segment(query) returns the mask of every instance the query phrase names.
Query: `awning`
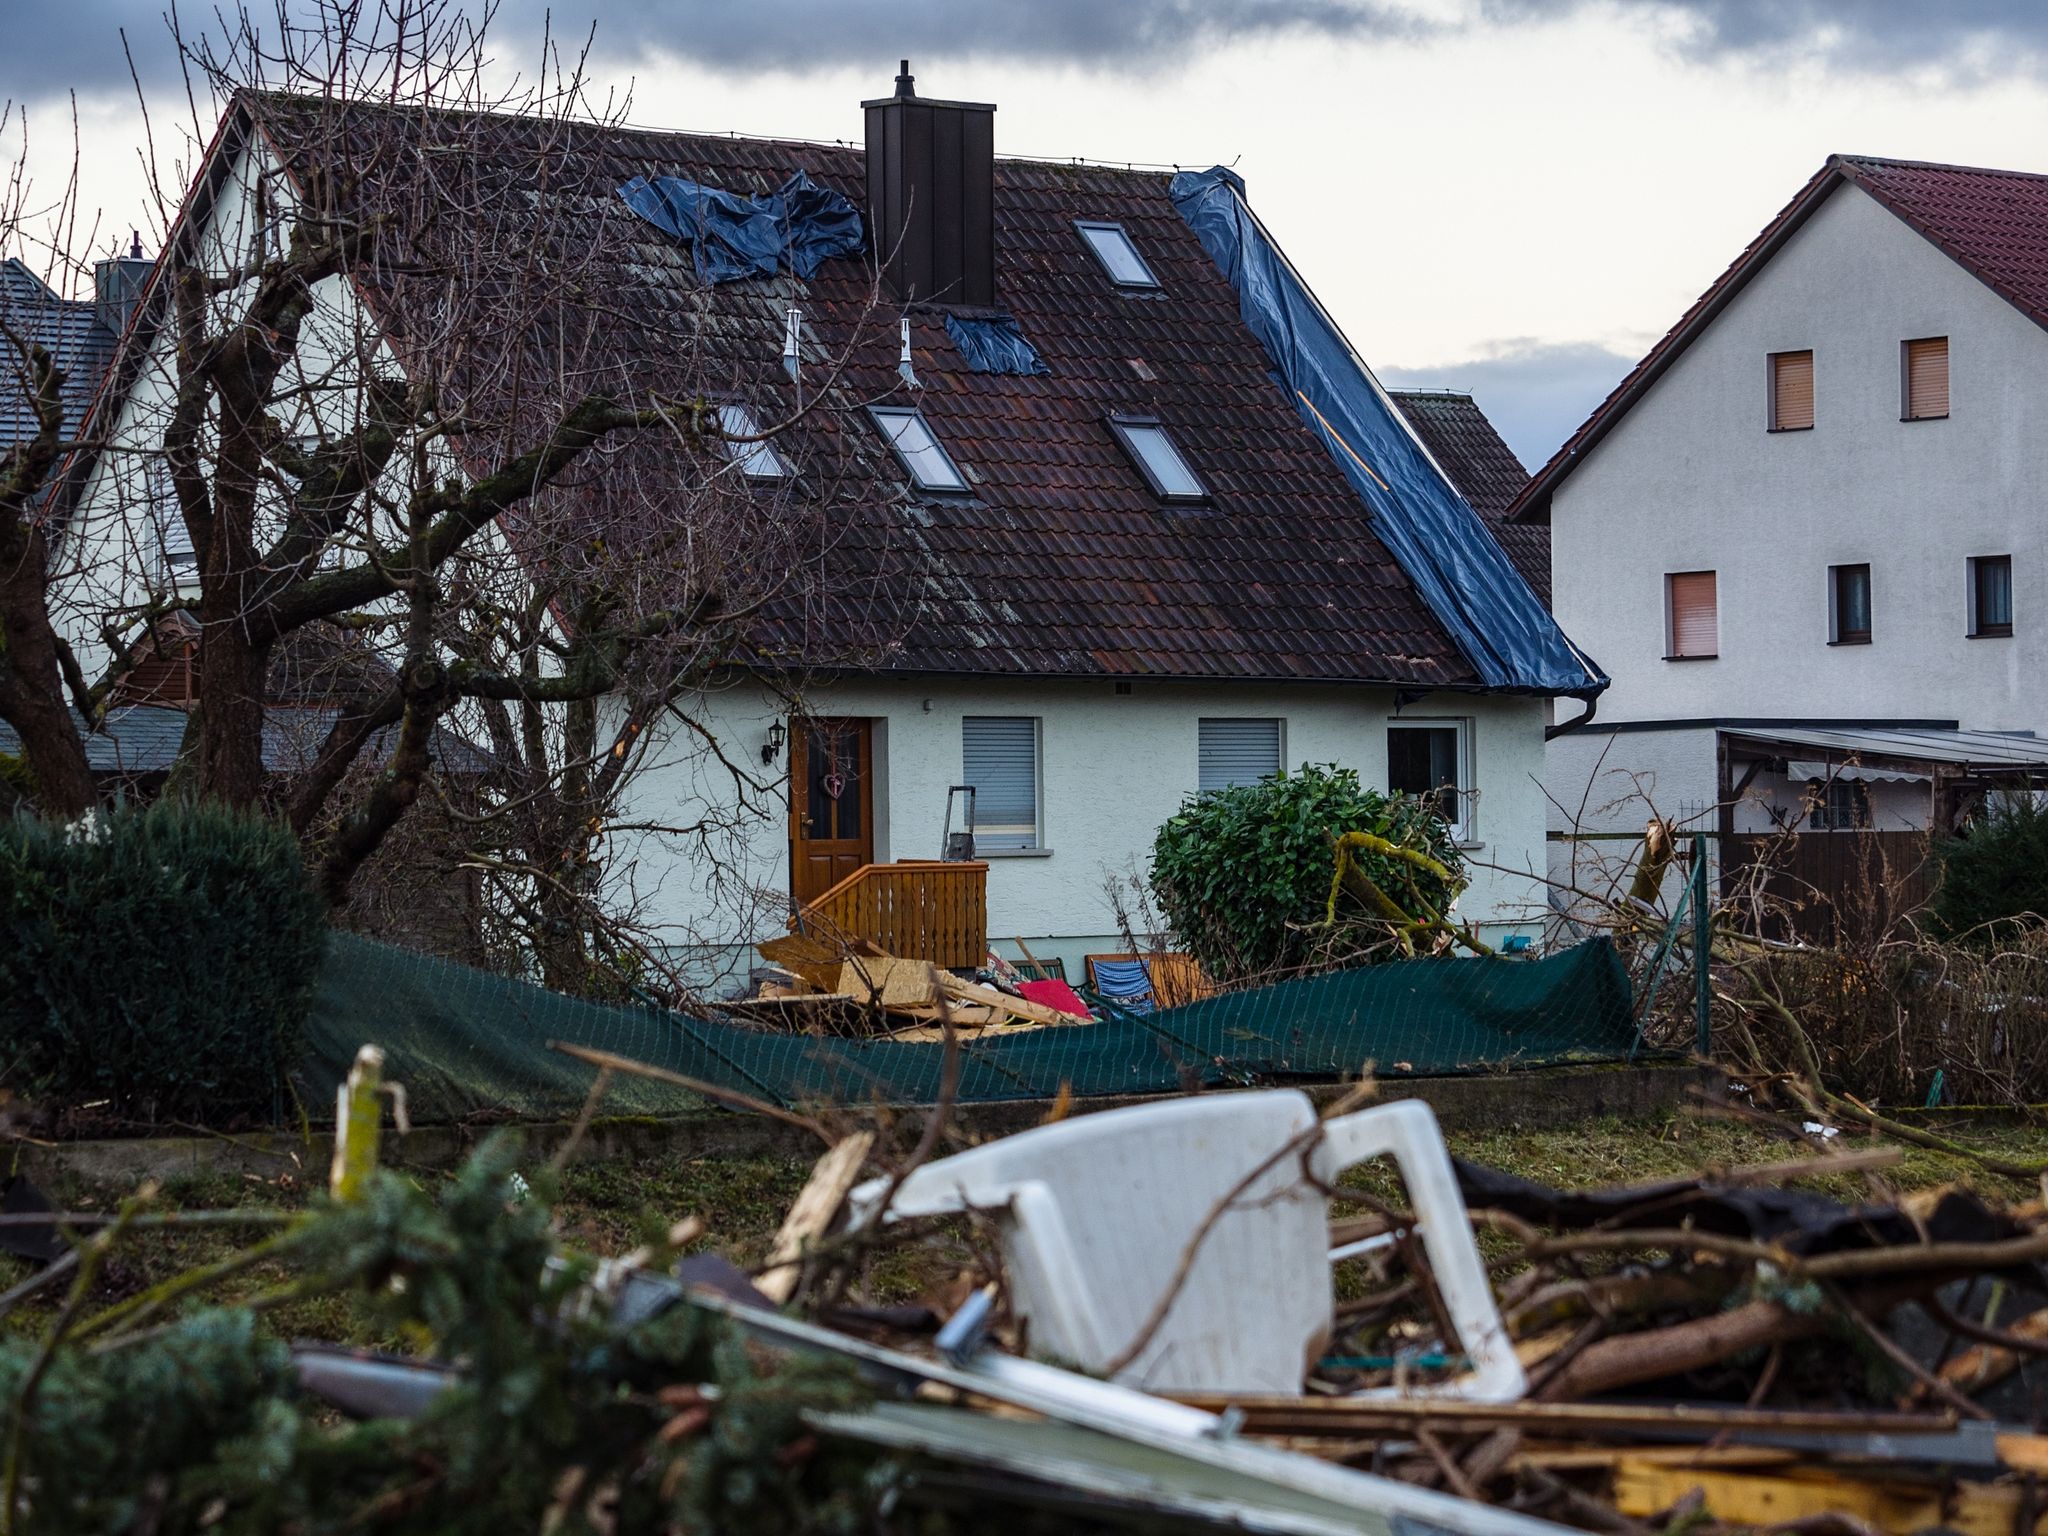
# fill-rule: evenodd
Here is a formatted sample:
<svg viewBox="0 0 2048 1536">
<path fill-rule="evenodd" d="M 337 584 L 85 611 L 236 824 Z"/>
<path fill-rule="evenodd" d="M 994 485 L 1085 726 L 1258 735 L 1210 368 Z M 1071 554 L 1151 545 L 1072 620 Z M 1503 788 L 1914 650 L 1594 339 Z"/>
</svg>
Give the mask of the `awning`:
<svg viewBox="0 0 2048 1536">
<path fill-rule="evenodd" d="M 1936 774 L 1997 779 L 2038 778 L 2048 783 L 2048 742 L 2028 732 L 2000 732 L 1923 728 L 1757 726 L 1722 730 L 1723 737 L 1736 747 L 1785 757 L 1790 777 L 1914 781 L 1929 780 Z"/>
<path fill-rule="evenodd" d="M 1932 774 L 1904 768 L 1856 766 L 1820 761 L 1808 761 L 1787 759 L 1785 776 L 1793 781 L 1825 780 L 1831 778 L 1844 781 L 1881 782 L 1931 782 Z"/>
</svg>

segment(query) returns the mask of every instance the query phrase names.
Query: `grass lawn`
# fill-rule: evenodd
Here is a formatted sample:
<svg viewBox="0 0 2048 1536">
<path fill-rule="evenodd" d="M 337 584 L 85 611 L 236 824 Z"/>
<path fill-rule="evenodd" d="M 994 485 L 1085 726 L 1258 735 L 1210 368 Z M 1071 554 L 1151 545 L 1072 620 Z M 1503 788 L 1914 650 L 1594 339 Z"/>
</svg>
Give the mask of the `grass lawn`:
<svg viewBox="0 0 2048 1536">
<path fill-rule="evenodd" d="M 566 1173 L 557 1221 L 571 1244 L 609 1255 L 629 1250 L 648 1231 L 695 1213 L 709 1232 L 699 1245 L 745 1266 L 757 1264 L 810 1169 L 808 1159 L 782 1157 L 650 1159 L 576 1163 Z M 1685 1115 L 1645 1121 L 1596 1121 L 1568 1130 L 1497 1129 L 1449 1135 L 1454 1154 L 1565 1188 L 1620 1184 L 1802 1157 L 1808 1150 L 1746 1125 Z M 194 1265 L 221 1258 L 239 1245 L 235 1234 L 209 1229 L 182 1233 L 139 1233 L 109 1264 L 87 1310 L 112 1303 Z M 1905 1146 L 1902 1162 L 1881 1176 L 1847 1175 L 1805 1182 L 1845 1200 L 1955 1183 L 2002 1201 L 2028 1198 L 2028 1188 L 1985 1172 L 1966 1158 Z M 306 1201 L 305 1185 L 207 1173 L 166 1180 L 160 1202 L 164 1208 L 299 1207 Z M 886 1258 L 875 1271 L 877 1301 L 909 1300 L 952 1278 L 965 1255 L 925 1246 Z M 346 1298 L 326 1298 L 279 1308 L 272 1324 L 285 1337 L 333 1339 L 369 1345 L 396 1343 L 369 1335 Z M 1941 1132 L 2013 1161 L 2048 1161 L 2048 1128 L 1987 1126 Z M 107 1211 L 129 1191 L 75 1182 L 45 1191 L 64 1208 Z M 0 1317 L 0 1333 L 40 1329 L 63 1295 L 60 1284 Z M 234 1276 L 212 1292 L 217 1299 L 233 1299 L 271 1288 L 288 1277 L 281 1267 L 265 1264 Z M 31 1264 L 0 1254 L 0 1291 L 32 1273 Z M 1359 1186 L 1392 1195 L 1391 1172 L 1369 1168 L 1357 1171 Z M 1859 1147 L 1884 1143 L 1845 1133 L 1835 1145 Z"/>
</svg>

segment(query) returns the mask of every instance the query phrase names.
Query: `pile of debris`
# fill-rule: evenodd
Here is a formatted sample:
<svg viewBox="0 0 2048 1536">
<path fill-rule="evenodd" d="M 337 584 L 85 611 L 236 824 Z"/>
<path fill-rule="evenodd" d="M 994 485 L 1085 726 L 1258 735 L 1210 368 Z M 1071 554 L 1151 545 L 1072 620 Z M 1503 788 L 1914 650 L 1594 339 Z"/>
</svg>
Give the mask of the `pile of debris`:
<svg viewBox="0 0 2048 1536">
<path fill-rule="evenodd" d="M 1063 979 L 1026 979 L 993 953 L 972 980 L 921 960 L 892 956 L 873 944 L 856 938 L 837 942 L 795 933 L 756 946 L 771 972 L 752 997 L 717 1004 L 719 1008 L 748 1022 L 797 1032 L 906 1041 L 943 1040 L 945 1024 L 970 1033 L 992 1028 L 1013 1031 L 1091 1024 L 1096 1018 L 1084 1000 Z"/>
<path fill-rule="evenodd" d="M 879 1161 L 872 1130 L 842 1139 L 820 1163 L 761 1271 L 751 1277 L 701 1259 L 677 1273 L 681 1292 L 740 1321 L 764 1345 L 841 1355 L 900 1398 L 835 1430 L 915 1454 L 946 1477 L 994 1480 L 1023 1503 L 1270 1531 L 1401 1530 L 1400 1520 L 1471 1533 L 1575 1528 L 1628 1534 L 1764 1525 L 1803 1533 L 1885 1531 L 2031 1532 L 2047 1509 L 2048 1438 L 2033 1431 L 2048 1408 L 2048 1215 L 2039 1199 L 2005 1208 L 1958 1188 L 1895 1198 L 1880 1182 L 1896 1151 L 1810 1143 L 1796 1161 L 1632 1188 L 1564 1192 L 1449 1158 L 1431 1112 L 1417 1100 L 1361 1107 L 1368 1090 L 1319 1115 L 1303 1093 L 1278 1090 L 1188 1098 L 1082 1115 L 934 1159 L 946 1133 L 935 1115 L 907 1157 Z M 894 1244 L 936 1244 L 962 1260 L 956 1281 L 915 1308 L 860 1304 L 878 1253 Z M 1870 1199 L 1850 1204 L 1811 1190 L 1812 1180 L 1867 1183 Z"/>
</svg>

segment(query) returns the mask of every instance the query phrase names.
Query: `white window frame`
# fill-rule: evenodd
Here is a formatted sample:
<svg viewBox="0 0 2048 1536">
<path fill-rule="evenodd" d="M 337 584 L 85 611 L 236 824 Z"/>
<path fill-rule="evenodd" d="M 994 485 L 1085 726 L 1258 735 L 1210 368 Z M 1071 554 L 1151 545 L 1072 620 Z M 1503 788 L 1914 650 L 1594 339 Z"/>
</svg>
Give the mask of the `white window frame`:
<svg viewBox="0 0 2048 1536">
<path fill-rule="evenodd" d="M 1010 723 L 1028 721 L 1032 730 L 1032 758 L 1033 824 L 1029 843 L 1022 847 L 994 848 L 985 846 L 981 829 L 983 812 L 976 795 L 976 858 L 1041 857 L 1050 853 L 1045 833 L 1044 727 L 1043 717 L 1014 715 L 963 715 L 961 719 L 961 782 L 970 782 L 965 760 L 969 721 L 982 720 Z"/>
<path fill-rule="evenodd" d="M 789 466 L 770 440 L 754 442 L 722 441 L 721 445 L 729 461 L 749 480 L 767 482 L 784 480 L 790 476 Z M 720 429 L 731 437 L 756 437 L 763 431 L 751 407 L 739 402 L 723 402 L 716 407 Z"/>
<path fill-rule="evenodd" d="M 1388 733 L 1399 730 L 1453 730 L 1456 736 L 1457 786 L 1452 797 L 1458 814 L 1448 824 L 1453 841 L 1462 846 L 1472 846 L 1476 840 L 1477 787 L 1476 783 L 1473 721 L 1467 717 L 1396 716 L 1387 719 Z M 1391 793 L 1391 764 L 1389 760 L 1387 782 Z"/>
<path fill-rule="evenodd" d="M 1288 723 L 1284 717 L 1260 716 L 1209 716 L 1197 718 L 1197 793 L 1207 793 L 1201 783 L 1202 731 L 1211 725 L 1270 724 L 1274 729 L 1275 758 L 1273 772 L 1283 771 L 1287 761 L 1286 736 Z M 1236 786 L 1218 786 L 1223 788 Z"/>
<path fill-rule="evenodd" d="M 914 406 L 870 405 L 868 411 L 869 417 L 917 490 L 938 495 L 973 495 L 973 489 L 960 465 L 952 456 L 920 409 Z M 952 477 L 950 482 L 929 480 L 917 466 L 916 460 L 899 443 L 900 429 L 893 423 L 916 423 Z"/>
<path fill-rule="evenodd" d="M 1108 220 L 1075 220 L 1075 228 L 1093 257 L 1114 286 L 1127 291 L 1151 291 L 1160 289 L 1162 285 L 1125 226 L 1119 222 Z M 1118 241 L 1143 276 L 1120 275 L 1101 245 L 1103 240 Z"/>
<path fill-rule="evenodd" d="M 1207 484 L 1171 431 L 1157 417 L 1119 413 L 1109 417 L 1109 425 L 1134 465 L 1138 468 L 1156 497 L 1163 503 L 1183 505 L 1207 504 L 1212 499 Z M 1170 489 L 1142 447 L 1143 434 L 1152 434 L 1184 473 L 1192 489 Z"/>
</svg>

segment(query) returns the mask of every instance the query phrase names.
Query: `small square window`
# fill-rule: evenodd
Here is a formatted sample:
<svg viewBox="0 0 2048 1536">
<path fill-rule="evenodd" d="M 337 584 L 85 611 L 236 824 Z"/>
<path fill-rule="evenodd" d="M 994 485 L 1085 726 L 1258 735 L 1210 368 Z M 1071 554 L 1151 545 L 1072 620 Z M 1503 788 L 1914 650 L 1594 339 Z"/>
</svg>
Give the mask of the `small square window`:
<svg viewBox="0 0 2048 1536">
<path fill-rule="evenodd" d="M 999 717 L 967 716 L 963 718 L 963 782 L 974 787 L 974 837 L 977 850 L 1000 852 L 1035 850 L 1040 847 L 1039 762 L 1039 720 L 1034 717 Z"/>
<path fill-rule="evenodd" d="M 1947 336 L 1905 341 L 1902 345 L 1902 420 L 1944 420 L 1949 414 L 1949 345 Z"/>
<path fill-rule="evenodd" d="M 1280 772 L 1282 748 L 1282 721 L 1276 718 L 1203 718 L 1198 720 L 1198 793 L 1207 793 L 1256 782 Z"/>
<path fill-rule="evenodd" d="M 1388 736 L 1388 790 L 1427 800 L 1447 824 L 1455 840 L 1465 841 L 1470 833 L 1466 811 L 1471 786 L 1468 724 L 1461 720 L 1390 720 Z"/>
<path fill-rule="evenodd" d="M 763 437 L 757 418 L 747 406 L 735 402 L 717 406 L 719 426 L 726 439 L 722 445 L 729 458 L 747 478 L 767 480 L 786 478 L 790 470 L 770 441 Z M 736 441 L 732 439 L 756 439 L 752 441 Z"/>
<path fill-rule="evenodd" d="M 1158 497 L 1163 501 L 1184 503 L 1207 501 L 1208 492 L 1167 431 L 1155 418 L 1118 416 L 1111 418 L 1111 427 Z"/>
<path fill-rule="evenodd" d="M 1153 289 L 1161 286 L 1121 224 L 1101 221 L 1077 221 L 1076 228 L 1113 283 L 1120 288 Z"/>
<path fill-rule="evenodd" d="M 1841 645 L 1870 643 L 1872 634 L 1871 577 L 1869 564 L 1830 566 L 1830 643 Z"/>
<path fill-rule="evenodd" d="M 1711 570 L 1666 574 L 1666 660 L 1710 659 L 1718 656 L 1717 574 Z"/>
<path fill-rule="evenodd" d="M 2012 633 L 2013 618 L 2011 557 L 2007 555 L 1974 557 L 1969 562 L 1970 623 L 1968 632 L 1971 637 L 2009 637 Z"/>
<path fill-rule="evenodd" d="M 1770 354 L 1769 360 L 1770 397 L 1768 427 L 1773 432 L 1810 430 L 1815 423 L 1814 356 L 1811 350 Z"/>
<path fill-rule="evenodd" d="M 874 406 L 869 409 L 872 418 L 919 489 L 940 492 L 966 492 L 970 489 L 961 471 L 938 441 L 919 411 L 915 407 Z"/>
</svg>

